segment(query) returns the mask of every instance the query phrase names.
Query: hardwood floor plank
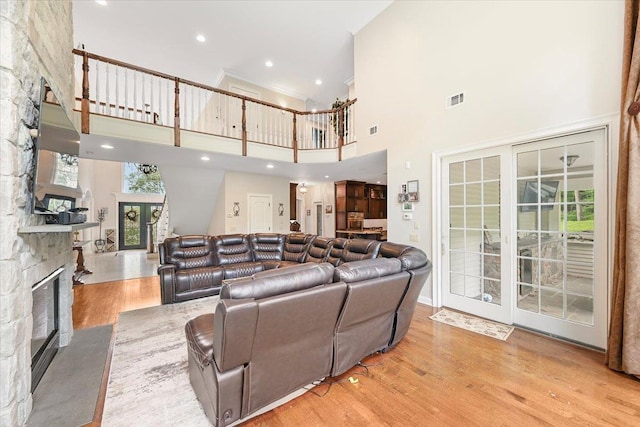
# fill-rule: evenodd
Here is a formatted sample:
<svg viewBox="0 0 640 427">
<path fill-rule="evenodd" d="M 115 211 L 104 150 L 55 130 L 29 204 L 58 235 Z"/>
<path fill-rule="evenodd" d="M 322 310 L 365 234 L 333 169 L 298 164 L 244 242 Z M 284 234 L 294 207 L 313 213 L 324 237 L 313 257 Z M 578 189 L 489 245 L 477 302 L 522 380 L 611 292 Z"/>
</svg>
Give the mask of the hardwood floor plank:
<svg viewBox="0 0 640 427">
<path fill-rule="evenodd" d="M 322 384 L 312 390 L 322 398 L 310 392 L 274 410 L 246 422 L 244 426 L 421 426 L 425 425 L 464 426 L 546 426 L 596 425 L 601 426 L 640 426 L 640 380 L 609 370 L 604 364 L 604 355 L 598 352 L 522 330 L 516 329 L 506 342 L 429 320 L 436 309 L 418 304 L 409 333 L 396 347 L 385 354 L 372 355 L 362 362 L 366 367 L 358 366 L 339 377 L 325 381 L 337 381 L 331 385 Z M 152 277 L 74 287 L 74 327 L 81 328 L 116 322 L 118 312 L 160 304 L 159 278 Z M 99 426 L 104 402 L 100 401 L 92 426 Z M 357 378 L 357 384 L 350 383 L 349 377 Z"/>
</svg>

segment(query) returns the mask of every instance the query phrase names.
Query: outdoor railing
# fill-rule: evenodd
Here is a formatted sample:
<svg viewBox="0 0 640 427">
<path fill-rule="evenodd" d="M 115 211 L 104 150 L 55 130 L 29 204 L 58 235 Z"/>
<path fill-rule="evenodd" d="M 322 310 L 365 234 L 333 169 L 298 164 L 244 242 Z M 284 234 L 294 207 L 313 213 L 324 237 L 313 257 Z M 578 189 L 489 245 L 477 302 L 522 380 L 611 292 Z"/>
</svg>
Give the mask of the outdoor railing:
<svg viewBox="0 0 640 427">
<path fill-rule="evenodd" d="M 80 50 L 74 50 L 82 75 L 81 95 L 76 97 L 77 107 L 81 112 L 81 133 L 90 134 L 90 114 L 97 114 L 174 128 L 174 145 L 179 147 L 181 130 L 185 130 L 236 139 L 242 141 L 242 155 L 247 156 L 247 142 L 253 142 L 291 149 L 293 153 L 293 161 L 297 162 L 299 150 L 338 149 L 338 160 L 342 160 L 342 146 L 355 142 L 355 116 L 354 105 L 356 99 L 349 101 L 334 109 L 315 112 L 301 111 L 283 107 L 170 75 L 136 66 Z"/>
</svg>

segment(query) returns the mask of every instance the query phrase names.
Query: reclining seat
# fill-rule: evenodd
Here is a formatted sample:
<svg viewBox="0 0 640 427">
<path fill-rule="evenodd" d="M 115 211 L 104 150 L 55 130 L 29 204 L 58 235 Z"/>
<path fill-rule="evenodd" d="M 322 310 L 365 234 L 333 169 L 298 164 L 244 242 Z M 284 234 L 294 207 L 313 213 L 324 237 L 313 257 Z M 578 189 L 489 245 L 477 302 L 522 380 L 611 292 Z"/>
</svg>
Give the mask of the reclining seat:
<svg viewBox="0 0 640 427">
<path fill-rule="evenodd" d="M 223 267 L 224 279 L 232 279 L 240 277 L 250 276 L 257 272 L 263 271 L 263 264 L 254 262 L 253 254 L 248 235 L 240 234 L 231 234 L 233 235 L 214 236 L 214 244 L 218 265 Z"/>
<path fill-rule="evenodd" d="M 346 300 L 336 327 L 334 350 L 334 365 L 330 376 L 337 376 L 347 371 L 367 356 L 386 349 L 392 336 L 396 310 L 406 289 L 410 277 L 409 273 L 401 271 L 402 266 L 398 259 L 370 259 L 345 263 L 335 269 L 334 281 L 344 281 L 348 287 Z"/>
<path fill-rule="evenodd" d="M 212 236 L 200 235 L 190 235 L 168 238 L 159 245 L 159 260 L 161 265 L 158 269 L 161 286 L 161 299 L 163 304 L 168 304 L 218 294 L 222 283 L 223 275 L 222 269 L 217 267 L 216 258 Z"/>
<path fill-rule="evenodd" d="M 293 233 L 286 235 L 283 256 L 283 261 L 279 264 L 282 266 L 286 266 L 295 265 L 299 263 L 304 263 L 309 247 L 316 236 L 314 235 L 302 233 Z"/>
<path fill-rule="evenodd" d="M 395 318 L 393 335 L 388 346 L 390 348 L 396 345 L 405 336 L 409 329 L 415 308 L 417 302 L 421 291 L 432 270 L 432 264 L 423 251 L 417 248 L 409 246 L 388 242 L 383 242 L 380 247 L 379 253 L 379 257 L 391 258 L 398 259 L 402 265 L 402 270 L 410 273 L 410 279 L 405 292 L 396 312 Z"/>
<path fill-rule="evenodd" d="M 357 261 L 367 259 L 373 259 L 377 257 L 381 243 L 380 241 L 364 239 L 348 239 L 342 252 L 339 265 L 348 262 Z"/>
<path fill-rule="evenodd" d="M 311 243 L 306 257 L 304 262 L 317 262 L 315 263 L 327 262 L 332 245 L 333 238 L 321 237 L 316 237 Z"/>
<path fill-rule="evenodd" d="M 256 274 L 253 278 L 225 283 L 214 314 L 205 314 L 189 321 L 184 328 L 187 338 L 190 381 L 209 419 L 216 427 L 225 426 L 247 416 L 314 381 L 329 376 L 331 371 L 334 329 L 346 294 L 346 284 L 333 282 L 333 266 L 327 263 L 314 263 L 291 269 L 273 270 Z"/>
<path fill-rule="evenodd" d="M 265 270 L 273 269 L 278 267 L 283 258 L 285 237 L 284 235 L 275 233 L 256 233 L 250 235 L 251 249 L 253 253 L 254 262 L 262 263 Z"/>
<path fill-rule="evenodd" d="M 327 261 L 331 263 L 332 265 L 337 266 L 341 263 L 342 253 L 343 255 L 344 248 L 348 241 L 346 238 L 337 238 L 333 239 L 331 248 L 328 255 Z"/>
</svg>

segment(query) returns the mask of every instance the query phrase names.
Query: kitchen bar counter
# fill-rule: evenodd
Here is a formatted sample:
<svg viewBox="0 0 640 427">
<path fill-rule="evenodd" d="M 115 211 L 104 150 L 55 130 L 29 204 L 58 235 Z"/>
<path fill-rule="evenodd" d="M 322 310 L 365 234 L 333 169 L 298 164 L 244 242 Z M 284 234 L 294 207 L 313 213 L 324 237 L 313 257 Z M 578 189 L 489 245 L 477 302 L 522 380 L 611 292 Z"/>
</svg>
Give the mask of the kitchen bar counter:
<svg viewBox="0 0 640 427">
<path fill-rule="evenodd" d="M 373 240 L 386 240 L 386 230 L 336 230 L 336 237 L 357 238 L 361 238 Z M 384 234 L 385 239 L 381 239 Z"/>
</svg>

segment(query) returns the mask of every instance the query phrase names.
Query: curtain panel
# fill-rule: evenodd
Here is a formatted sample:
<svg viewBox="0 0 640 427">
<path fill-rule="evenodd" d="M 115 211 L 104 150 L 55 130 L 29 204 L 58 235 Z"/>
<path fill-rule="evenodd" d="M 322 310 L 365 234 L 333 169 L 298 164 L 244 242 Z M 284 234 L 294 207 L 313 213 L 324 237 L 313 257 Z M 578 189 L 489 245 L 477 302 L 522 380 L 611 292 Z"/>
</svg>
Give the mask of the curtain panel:
<svg viewBox="0 0 640 427">
<path fill-rule="evenodd" d="M 626 0 L 625 8 L 622 89 L 619 152 L 616 203 L 616 224 L 611 316 L 606 362 L 610 368 L 640 377 L 640 114 L 640 26 L 638 20 L 640 5 L 639 0 Z"/>
</svg>

